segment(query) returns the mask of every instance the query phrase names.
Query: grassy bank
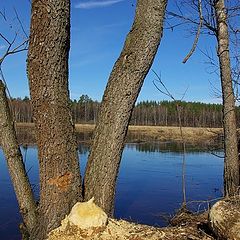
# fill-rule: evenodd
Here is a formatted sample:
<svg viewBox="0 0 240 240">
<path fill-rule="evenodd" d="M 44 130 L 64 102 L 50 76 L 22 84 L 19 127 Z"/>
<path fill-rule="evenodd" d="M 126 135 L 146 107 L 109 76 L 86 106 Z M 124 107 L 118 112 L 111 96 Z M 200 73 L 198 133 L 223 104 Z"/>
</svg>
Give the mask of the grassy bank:
<svg viewBox="0 0 240 240">
<path fill-rule="evenodd" d="M 180 128 L 178 127 L 153 126 L 152 126 L 130 126 L 128 131 L 132 134 L 139 134 L 148 138 L 150 138 L 154 140 L 164 140 L 181 141 L 181 137 Z M 221 128 L 200 128 L 188 127 L 184 127 L 182 128 L 184 140 L 187 142 L 192 143 L 205 142 L 212 141 L 217 139 L 222 135 L 223 131 Z"/>
<path fill-rule="evenodd" d="M 181 136 L 179 127 L 154 126 L 129 126 L 128 135 L 128 141 L 132 142 L 149 141 L 154 141 L 152 140 L 159 141 L 181 141 Z M 222 128 L 204 128 L 186 127 L 182 127 L 184 139 L 188 143 L 205 143 L 213 141 L 219 139 L 222 135 L 223 131 Z M 76 124 L 76 129 L 77 133 L 82 134 L 87 134 L 91 135 L 94 129 L 95 125 L 91 124 Z M 23 131 L 24 129 L 29 132 L 34 130 L 34 123 L 16 123 L 17 129 Z"/>
</svg>

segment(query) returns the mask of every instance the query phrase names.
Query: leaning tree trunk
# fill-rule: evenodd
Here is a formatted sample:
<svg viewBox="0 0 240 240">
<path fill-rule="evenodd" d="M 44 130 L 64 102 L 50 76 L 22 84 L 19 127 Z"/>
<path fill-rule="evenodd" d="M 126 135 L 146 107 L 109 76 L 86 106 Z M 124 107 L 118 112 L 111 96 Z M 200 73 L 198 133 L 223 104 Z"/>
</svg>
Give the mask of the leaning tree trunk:
<svg viewBox="0 0 240 240">
<path fill-rule="evenodd" d="M 76 202 L 81 199 L 81 185 L 80 172 L 77 151 L 77 146 L 74 126 L 72 122 L 68 85 L 68 62 L 70 43 L 70 0 L 32 0 L 32 10 L 30 36 L 28 59 L 28 71 L 31 99 L 33 110 L 33 117 L 36 129 L 36 137 L 38 148 L 40 179 L 39 225 L 36 231 L 35 239 L 42 239 L 46 233 L 60 224 L 60 222 Z"/>
<path fill-rule="evenodd" d="M 94 135 L 93 143 L 87 165 L 84 181 L 84 199 L 87 200 L 94 196 L 96 203 L 106 211 L 110 216 L 113 212 L 114 199 L 116 180 L 118 172 L 126 134 L 132 110 L 142 85 L 145 77 L 151 66 L 159 45 L 162 34 L 164 17 L 167 0 L 138 0 L 135 18 L 132 28 L 127 37 L 121 54 L 114 66 L 111 74 L 104 94 L 99 116 Z"/>
<path fill-rule="evenodd" d="M 30 183 L 28 178 L 20 149 L 18 145 L 14 124 L 9 106 L 7 97 L 5 91 L 5 87 L 2 81 L 0 79 L 0 138 L 1 146 L 4 152 L 8 167 L 11 178 L 15 192 L 22 217 L 26 228 L 30 234 L 36 223 L 36 205 Z"/>
<path fill-rule="evenodd" d="M 224 171 L 224 190 L 225 196 L 231 196 L 235 194 L 239 185 L 239 164 L 238 160 L 237 137 L 236 119 L 235 108 L 235 104 L 234 93 L 232 83 L 231 70 L 229 50 L 229 39 L 227 17 L 224 0 L 216 0 L 214 5 L 217 25 L 218 56 L 220 65 L 220 72 L 222 89 L 223 101 L 223 115 L 224 137 L 225 158 Z"/>
</svg>

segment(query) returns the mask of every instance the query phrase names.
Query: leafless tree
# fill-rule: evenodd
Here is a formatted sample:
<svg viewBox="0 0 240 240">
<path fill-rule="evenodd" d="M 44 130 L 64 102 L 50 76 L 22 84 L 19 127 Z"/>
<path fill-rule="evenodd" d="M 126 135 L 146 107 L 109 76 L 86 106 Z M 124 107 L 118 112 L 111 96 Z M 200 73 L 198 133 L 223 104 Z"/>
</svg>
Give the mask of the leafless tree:
<svg viewBox="0 0 240 240">
<path fill-rule="evenodd" d="M 236 125 L 235 102 L 233 83 L 233 74 L 231 70 L 231 66 L 230 49 L 231 49 L 230 40 L 232 35 L 228 33 L 234 32 L 236 38 L 238 31 L 235 26 L 232 24 L 234 17 L 239 16 L 239 6 L 237 5 L 230 4 L 231 1 L 227 1 L 228 5 L 226 7 L 224 0 L 195 0 L 187 1 L 183 0 L 176 3 L 176 12 L 168 11 L 168 17 L 179 20 L 179 23 L 169 26 L 172 28 L 181 24 L 190 24 L 192 33 L 197 34 L 190 55 L 192 54 L 195 49 L 200 33 L 203 34 L 213 35 L 216 39 L 218 48 L 217 53 L 220 69 L 220 76 L 222 88 L 223 110 L 223 120 L 225 144 L 224 143 L 225 153 L 224 176 L 224 183 L 225 195 L 228 196 L 234 195 L 239 185 L 239 167 L 237 143 L 237 129 Z M 183 62 L 189 58 L 188 56 Z"/>
<path fill-rule="evenodd" d="M 49 0 L 45 1 L 33 0 L 28 58 L 28 73 L 32 106 L 33 106 L 33 117 L 36 129 L 36 136 L 38 147 L 40 182 L 40 201 L 37 207 L 37 217 L 35 227 L 28 229 L 31 239 L 44 239 L 49 231 L 59 225 L 61 220 L 69 211 L 75 202 L 81 200 L 82 191 L 74 126 L 72 120 L 70 106 L 68 86 L 68 57 L 70 44 L 70 0 L 55 1 Z M 111 215 L 113 207 L 116 180 L 126 133 L 132 110 L 144 79 L 151 66 L 161 40 L 164 16 L 167 0 L 138 0 L 135 19 L 132 29 L 128 35 L 122 52 L 113 69 L 104 95 L 99 118 L 95 133 L 94 142 L 87 168 L 85 179 L 84 198 L 88 199 L 94 195 L 98 204 Z"/>
<path fill-rule="evenodd" d="M 75 132 L 71 114 L 68 84 L 68 62 L 70 43 L 70 0 L 47 0 L 43 2 L 38 0 L 33 0 L 30 31 L 30 36 L 27 67 L 29 80 L 31 100 L 33 111 L 33 118 L 36 130 L 36 137 L 38 148 L 38 152 L 40 183 L 40 200 L 38 208 L 38 223 L 31 235 L 31 239 L 45 239 L 47 233 L 54 228 L 60 225 L 61 221 L 76 202 L 81 200 L 81 181 Z"/>
<path fill-rule="evenodd" d="M 11 177 L 20 210 L 23 220 L 22 227 L 23 231 L 27 228 L 30 233 L 34 227 L 36 223 L 36 205 L 31 187 L 26 171 L 22 155 L 17 141 L 15 127 L 15 122 L 12 113 L 10 98 L 10 94 L 8 90 L 8 96 L 7 98 L 6 89 L 7 87 L 5 78 L 3 73 L 2 66 L 6 58 L 11 55 L 27 50 L 28 44 L 28 39 L 25 35 L 23 40 L 20 36 L 20 32 L 15 31 L 11 40 L 3 34 L 5 33 L 0 32 L 0 41 L 4 44 L 5 48 L 0 59 L 0 126 L 1 146 L 5 155 L 8 167 L 9 173 Z M 0 16 L 2 21 L 7 25 L 9 24 L 8 20 L 4 12 L 0 12 Z M 15 12 L 20 25 L 21 23 L 17 13 L 16 9 Z"/>
<path fill-rule="evenodd" d="M 180 100 L 177 100 L 173 95 L 168 89 L 162 80 L 160 75 L 153 71 L 156 77 L 156 78 L 153 82 L 154 85 L 158 91 L 166 96 L 172 100 L 175 104 L 177 112 L 178 124 L 180 131 L 182 147 L 183 152 L 182 163 L 182 188 L 183 200 L 181 209 L 184 210 L 186 209 L 187 202 L 186 197 L 186 182 L 185 178 L 186 166 L 186 146 L 185 139 L 183 134 L 182 123 L 181 102 L 184 98 L 187 91 L 187 88 L 186 90 L 183 94 Z M 189 53 L 187 57 L 185 59 L 189 56 L 190 58 L 191 53 Z"/>
<path fill-rule="evenodd" d="M 103 208 L 108 214 L 112 215 L 113 211 L 116 181 L 117 177 L 126 134 L 132 111 L 136 100 L 144 80 L 151 66 L 161 40 L 165 10 L 167 4 L 167 0 L 138 0 L 134 22 L 125 42 L 123 49 L 111 72 L 101 105 L 98 121 L 96 125 L 94 137 L 86 169 L 84 181 L 84 199 L 87 200 L 94 196 L 97 204 Z"/>
</svg>

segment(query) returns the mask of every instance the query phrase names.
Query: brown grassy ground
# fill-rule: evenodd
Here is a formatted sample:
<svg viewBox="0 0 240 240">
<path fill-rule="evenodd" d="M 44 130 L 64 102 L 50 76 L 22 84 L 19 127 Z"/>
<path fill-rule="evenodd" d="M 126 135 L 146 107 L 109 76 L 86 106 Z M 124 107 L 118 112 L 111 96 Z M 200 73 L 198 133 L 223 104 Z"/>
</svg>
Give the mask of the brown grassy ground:
<svg viewBox="0 0 240 240">
<path fill-rule="evenodd" d="M 128 134 L 130 137 L 130 141 L 145 141 L 158 140 L 162 141 L 166 140 L 177 141 L 181 141 L 181 136 L 179 127 L 154 126 L 129 126 Z M 191 143 L 205 143 L 216 140 L 221 136 L 223 132 L 222 128 L 206 128 L 186 127 L 182 127 L 183 135 L 186 142 Z M 89 133 L 93 132 L 95 125 L 91 124 L 75 124 L 77 133 Z M 17 123 L 16 125 L 18 129 L 31 128 L 33 129 L 34 125 L 33 123 Z"/>
<path fill-rule="evenodd" d="M 180 127 L 153 126 L 139 126 L 131 125 L 129 127 L 128 134 L 131 135 L 131 139 L 136 141 L 153 140 L 164 140 L 181 141 Z M 187 127 L 183 127 L 183 136 L 186 142 L 190 142 L 195 143 L 202 142 L 211 141 L 220 137 L 223 132 L 222 128 L 205 128 Z M 90 132 L 94 130 L 95 125 L 87 124 L 76 124 L 76 128 L 77 132 Z"/>
<path fill-rule="evenodd" d="M 153 126 L 130 126 L 129 128 L 129 132 L 133 134 L 136 133 L 146 136 L 150 137 L 155 140 L 168 140 L 181 141 L 181 137 L 180 128 L 178 127 Z M 221 128 L 204 128 L 188 127 L 184 127 L 182 128 L 184 140 L 187 142 L 191 142 L 193 143 L 210 141 L 219 138 L 223 132 Z"/>
</svg>

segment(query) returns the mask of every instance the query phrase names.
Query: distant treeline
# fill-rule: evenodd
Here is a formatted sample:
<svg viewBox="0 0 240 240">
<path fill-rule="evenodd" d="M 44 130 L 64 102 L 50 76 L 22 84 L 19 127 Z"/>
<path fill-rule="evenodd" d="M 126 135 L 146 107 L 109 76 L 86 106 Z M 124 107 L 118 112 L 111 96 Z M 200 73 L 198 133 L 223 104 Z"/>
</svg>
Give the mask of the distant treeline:
<svg viewBox="0 0 240 240">
<path fill-rule="evenodd" d="M 171 126 L 178 126 L 178 118 L 177 105 L 180 112 L 182 126 L 201 127 L 222 127 L 222 104 L 209 104 L 197 102 L 187 102 L 183 101 L 179 102 L 173 101 L 143 101 L 138 103 L 137 103 L 133 111 L 130 124 L 135 125 L 148 125 Z M 98 113 L 100 105 L 100 102 L 94 101 L 86 95 L 82 95 L 78 100 L 72 100 L 70 104 L 72 108 L 73 119 L 75 123 L 96 123 L 98 117 Z M 27 96 L 23 99 L 19 98 L 15 99 L 11 99 L 11 105 L 16 122 L 32 122 L 32 111 L 30 101 Z M 236 109 L 238 124 L 240 121 L 240 109 L 238 106 Z"/>
</svg>

